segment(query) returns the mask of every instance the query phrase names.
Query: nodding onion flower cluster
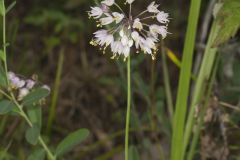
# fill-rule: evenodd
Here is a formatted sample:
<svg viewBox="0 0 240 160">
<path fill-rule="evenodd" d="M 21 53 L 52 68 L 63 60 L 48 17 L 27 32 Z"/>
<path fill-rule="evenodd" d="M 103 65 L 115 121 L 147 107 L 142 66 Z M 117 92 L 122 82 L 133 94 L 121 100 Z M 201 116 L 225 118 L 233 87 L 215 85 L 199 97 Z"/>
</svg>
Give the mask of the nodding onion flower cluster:
<svg viewBox="0 0 240 160">
<path fill-rule="evenodd" d="M 17 95 L 17 100 L 19 101 L 23 100 L 23 98 L 27 96 L 30 92 L 31 91 L 35 88 L 33 87 L 37 87 L 37 83 L 36 81 L 32 79 L 28 79 L 26 80 L 22 78 L 21 78 L 14 73 L 12 72 L 8 72 L 8 78 L 10 85 L 10 89 L 13 90 L 17 91 L 18 97 Z M 50 88 L 46 85 L 42 85 L 41 87 L 50 91 Z"/>
<path fill-rule="evenodd" d="M 167 27 L 169 22 L 169 14 L 159 10 L 157 6 L 160 6 L 153 1 L 145 10 L 136 16 L 132 16 L 132 4 L 135 0 L 127 0 L 125 4 L 129 4 L 129 15 L 123 12 L 122 8 L 113 0 L 104 0 L 97 6 L 91 7 L 91 11 L 88 12 L 90 18 L 96 19 L 98 24 L 97 27 L 109 25 L 109 28 L 105 29 L 101 29 L 95 32 L 93 40 L 89 43 L 95 46 L 100 46 L 104 54 L 107 47 L 110 46 L 113 56 L 112 58 L 119 57 L 120 55 L 124 55 L 125 59 L 129 56 L 131 48 L 134 44 L 138 52 L 142 51 L 146 54 L 150 54 L 154 60 L 157 49 L 156 43 L 159 41 L 159 37 L 163 39 L 168 35 Z M 145 23 L 150 19 L 155 20 L 157 23 L 149 24 Z M 114 6 L 121 12 L 115 12 L 109 8 Z"/>
</svg>

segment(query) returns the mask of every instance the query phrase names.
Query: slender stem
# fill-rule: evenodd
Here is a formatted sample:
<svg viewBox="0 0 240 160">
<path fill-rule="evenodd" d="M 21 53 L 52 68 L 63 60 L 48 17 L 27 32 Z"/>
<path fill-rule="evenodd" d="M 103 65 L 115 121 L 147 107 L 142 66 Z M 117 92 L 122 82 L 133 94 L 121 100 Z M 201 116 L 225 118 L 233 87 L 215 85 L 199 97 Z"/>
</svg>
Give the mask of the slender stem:
<svg viewBox="0 0 240 160">
<path fill-rule="evenodd" d="M 152 130 L 154 133 L 156 128 L 157 130 L 157 122 L 155 121 L 156 113 L 157 115 L 157 110 L 155 100 L 156 100 L 155 93 L 155 85 L 156 81 L 155 70 L 156 61 L 152 61 L 151 59 L 151 74 L 150 89 L 150 101 L 151 101 L 149 105 L 150 105 L 150 107 L 151 119 L 150 117 L 151 123 L 150 121 Z"/>
<path fill-rule="evenodd" d="M 53 123 L 55 119 L 55 115 L 56 111 L 57 102 L 59 91 L 59 89 L 61 81 L 61 76 L 63 67 L 64 59 L 64 49 L 61 49 L 60 54 L 60 56 L 58 60 L 57 72 L 55 80 L 54 90 L 51 103 L 51 106 L 49 110 L 50 113 L 49 114 L 47 126 L 47 134 L 50 135 L 51 133 Z"/>
<path fill-rule="evenodd" d="M 149 10 L 146 10 L 142 12 L 135 17 L 134 18 L 134 19 L 137 18 L 147 12 Z"/>
<path fill-rule="evenodd" d="M 151 26 L 145 23 L 142 23 L 142 25 L 149 27 Z"/>
<path fill-rule="evenodd" d="M 116 3 L 113 4 L 125 15 L 126 18 L 127 16 L 120 6 Z"/>
<path fill-rule="evenodd" d="M 150 16 L 142 18 L 139 20 L 144 20 L 152 18 L 150 19 L 152 19 L 156 17 L 157 16 L 152 15 L 154 16 Z"/>
<path fill-rule="evenodd" d="M 22 108 L 22 107 L 17 101 L 14 95 L 13 94 L 12 92 L 11 95 L 11 99 L 18 108 L 20 112 L 20 114 L 26 121 L 31 128 L 33 125 L 31 121 L 28 117 L 27 115 Z M 50 150 L 47 146 L 45 142 L 43 140 L 41 136 L 40 135 L 38 139 L 40 143 L 47 153 L 49 158 L 51 159 L 49 160 L 54 160 L 56 159 L 54 155 L 52 154 Z"/>
<path fill-rule="evenodd" d="M 129 139 L 129 132 L 130 122 L 131 106 L 131 59 L 129 54 L 127 65 L 127 81 L 128 85 L 127 100 L 127 106 L 126 121 L 125 136 L 125 160 L 128 160 L 128 155 Z"/>
<path fill-rule="evenodd" d="M 3 5 L 2 3 L 4 9 L 2 22 L 3 28 L 2 33 L 3 31 L 3 46 L 4 60 L 4 66 L 6 77 L 7 85 L 9 85 L 9 81 L 7 77 L 8 75 L 7 76 L 8 70 L 7 63 L 6 58 L 7 60 L 6 56 L 7 58 L 6 49 L 6 19 L 5 8 L 5 4 L 4 0 L 2 1 Z"/>
<path fill-rule="evenodd" d="M 239 112 L 240 110 L 238 107 L 231 104 L 226 103 L 221 101 L 219 101 L 219 105 L 221 105 L 221 106 L 229 108 L 235 110 Z"/>
<path fill-rule="evenodd" d="M 2 90 L 0 88 L 0 93 L 5 96 L 9 99 L 11 99 L 11 97 L 6 93 Z"/>
<path fill-rule="evenodd" d="M 132 4 L 130 4 L 129 7 L 129 17 L 131 17 L 132 13 Z"/>
<path fill-rule="evenodd" d="M 47 153 L 49 157 L 51 160 L 55 160 L 56 158 L 55 157 L 51 152 L 43 140 L 41 136 L 40 135 L 38 139 L 40 143 L 43 147 Z"/>
<path fill-rule="evenodd" d="M 165 41 L 161 40 L 161 50 L 163 70 L 164 86 L 166 94 L 167 106 L 170 118 L 171 124 L 173 120 L 173 101 L 171 89 L 169 74 L 168 69 L 166 55 L 166 51 L 164 46 L 164 42 Z"/>
<path fill-rule="evenodd" d="M 158 124 L 156 117 L 157 117 L 157 110 L 155 88 L 156 82 L 157 72 L 155 72 L 156 68 L 156 61 L 152 60 L 151 61 L 151 73 L 150 90 L 150 105 L 149 103 L 151 116 L 150 120 L 151 126 L 151 130 L 153 134 L 153 138 L 156 144 L 157 144 L 156 146 L 159 153 L 160 160 L 165 160 L 163 149 L 163 147 L 161 145 L 160 140 L 158 136 L 158 128 L 157 124 Z"/>
</svg>

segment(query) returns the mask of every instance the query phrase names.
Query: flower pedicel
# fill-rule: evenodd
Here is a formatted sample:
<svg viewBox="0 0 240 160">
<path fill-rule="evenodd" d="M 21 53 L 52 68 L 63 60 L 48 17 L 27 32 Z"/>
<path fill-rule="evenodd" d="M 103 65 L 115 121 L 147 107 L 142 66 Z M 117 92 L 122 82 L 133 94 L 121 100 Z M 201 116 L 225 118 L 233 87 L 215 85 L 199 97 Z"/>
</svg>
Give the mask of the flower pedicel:
<svg viewBox="0 0 240 160">
<path fill-rule="evenodd" d="M 156 43 L 159 42 L 159 37 L 163 39 L 167 36 L 168 32 L 167 30 L 167 26 L 169 22 L 169 14 L 159 10 L 158 7 L 159 5 L 153 2 L 148 6 L 146 10 L 134 17 L 132 14 L 132 4 L 135 0 L 127 0 L 126 4 L 130 4 L 129 15 L 123 12 L 122 8 L 113 0 L 103 0 L 99 6 L 91 7 L 91 11 L 88 12 L 89 16 L 96 20 L 98 24 L 98 27 L 109 25 L 108 29 L 101 29 L 95 32 L 93 40 L 90 43 L 95 46 L 100 46 L 104 53 L 109 45 L 113 54 L 113 58 L 123 55 L 126 59 L 129 55 L 131 49 L 134 45 L 137 50 L 137 52 L 141 51 L 152 56 L 153 60 L 155 58 L 154 56 L 157 50 Z M 152 24 L 147 24 L 145 21 L 149 19 L 157 20 Z M 109 8 L 115 6 L 120 12 L 113 11 Z"/>
</svg>

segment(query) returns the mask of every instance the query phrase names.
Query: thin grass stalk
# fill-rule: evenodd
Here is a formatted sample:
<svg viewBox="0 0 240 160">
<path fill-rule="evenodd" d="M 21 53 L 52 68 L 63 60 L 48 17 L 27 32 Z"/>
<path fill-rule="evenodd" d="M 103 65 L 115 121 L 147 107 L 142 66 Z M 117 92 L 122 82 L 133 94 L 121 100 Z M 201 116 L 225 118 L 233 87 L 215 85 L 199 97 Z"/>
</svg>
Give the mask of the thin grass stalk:
<svg viewBox="0 0 240 160">
<path fill-rule="evenodd" d="M 127 95 L 127 108 L 126 119 L 125 136 L 125 160 L 128 160 L 129 154 L 129 133 L 130 123 L 131 107 L 131 61 L 130 54 L 127 59 L 127 88 L 128 86 Z"/>
<path fill-rule="evenodd" d="M 3 37 L 3 49 L 4 65 L 4 70 L 5 72 L 7 85 L 9 85 L 9 82 L 7 77 L 8 71 L 7 61 L 7 57 L 6 44 L 7 46 L 6 39 L 6 19 L 5 6 L 5 2 L 6 1 L 2 0 L 1 4 L 2 2 L 3 11 L 2 24 L 3 28 L 2 26 L 3 29 L 2 31 Z"/>
<path fill-rule="evenodd" d="M 218 32 L 219 26 L 217 26 L 215 22 L 214 23 L 212 26 L 212 27 L 209 38 L 204 55 L 200 70 L 196 83 L 194 90 L 192 101 L 191 100 L 190 112 L 188 116 L 186 127 L 184 135 L 184 145 L 183 152 L 185 152 L 189 143 L 190 137 L 192 132 L 192 128 L 195 121 L 194 116 L 195 108 L 200 102 L 202 96 L 206 89 L 206 84 L 205 82 L 209 80 L 213 67 L 217 51 L 217 48 L 212 48 L 212 43 L 216 36 Z"/>
<path fill-rule="evenodd" d="M 48 135 L 51 134 L 52 126 L 55 119 L 56 109 L 58 97 L 60 85 L 61 83 L 61 79 L 62 71 L 64 60 L 64 49 L 61 49 L 60 54 L 58 61 L 57 71 L 55 81 L 54 87 L 53 94 L 51 102 L 51 105 L 49 110 L 49 114 L 47 128 L 47 133 Z"/>
<path fill-rule="evenodd" d="M 163 72 L 164 86 L 166 95 L 167 105 L 169 115 L 171 124 L 172 124 L 173 118 L 173 101 L 171 89 L 169 74 L 167 62 L 166 55 L 166 50 L 164 45 L 164 41 L 162 39 L 161 41 L 161 52 L 162 60 Z"/>
<path fill-rule="evenodd" d="M 151 125 L 152 129 L 152 130 L 154 133 L 157 126 L 157 122 L 156 124 L 155 117 L 157 112 L 156 112 L 157 110 L 155 100 L 156 102 L 155 91 L 156 75 L 155 76 L 156 71 L 155 73 L 156 65 L 156 61 L 152 61 L 151 59 L 151 73 L 150 88 L 150 104 L 149 102 L 150 111 L 151 115 L 149 116 L 151 117 L 150 120 Z"/>
<path fill-rule="evenodd" d="M 219 64 L 219 55 L 217 55 L 213 69 L 213 70 L 208 87 L 206 94 L 206 97 L 204 101 L 205 101 L 201 110 L 203 110 L 200 113 L 200 119 L 199 123 L 196 128 L 196 131 L 194 132 L 193 139 L 192 139 L 188 155 L 187 156 L 187 160 L 192 160 L 194 156 L 195 152 L 195 150 L 199 137 L 204 120 L 204 116 L 206 113 L 207 107 L 209 103 L 209 100 L 211 96 L 213 85 L 213 84 L 215 80 L 217 71 Z"/>
<path fill-rule="evenodd" d="M 191 0 L 190 11 L 188 20 L 188 24 L 186 37 L 184 45 L 183 55 L 181 67 L 179 83 L 178 87 L 178 91 L 176 105 L 176 109 L 174 114 L 173 131 L 172 141 L 171 148 L 171 160 L 182 160 L 183 156 L 181 155 L 183 155 L 182 150 L 183 152 L 183 143 L 184 127 L 186 116 L 187 109 L 187 105 L 189 93 L 191 74 L 192 65 L 194 49 L 195 41 L 196 37 L 197 27 L 199 17 L 199 13 L 201 4 L 201 0 Z"/>
<path fill-rule="evenodd" d="M 157 134 L 158 132 L 157 124 L 158 124 L 157 120 L 155 118 L 157 115 L 157 109 L 155 93 L 156 75 L 157 77 L 156 68 L 156 61 L 151 60 L 151 80 L 150 84 L 151 92 L 151 99 L 150 108 L 151 116 L 150 120 L 152 131 L 153 134 L 154 132 L 153 138 L 155 142 L 157 145 L 157 149 L 159 152 L 159 154 L 160 160 L 165 160 L 163 149 L 163 147 L 161 145 L 160 140 Z"/>
</svg>

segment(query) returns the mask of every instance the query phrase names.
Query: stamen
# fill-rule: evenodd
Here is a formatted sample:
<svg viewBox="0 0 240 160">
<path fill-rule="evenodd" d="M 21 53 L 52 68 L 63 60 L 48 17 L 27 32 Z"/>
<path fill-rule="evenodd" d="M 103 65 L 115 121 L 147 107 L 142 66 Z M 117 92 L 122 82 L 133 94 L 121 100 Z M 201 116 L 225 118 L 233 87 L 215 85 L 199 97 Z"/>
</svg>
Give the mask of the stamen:
<svg viewBox="0 0 240 160">
<path fill-rule="evenodd" d="M 131 16 L 132 14 L 132 6 L 130 2 L 129 11 L 129 18 L 133 16 Z"/>
</svg>

